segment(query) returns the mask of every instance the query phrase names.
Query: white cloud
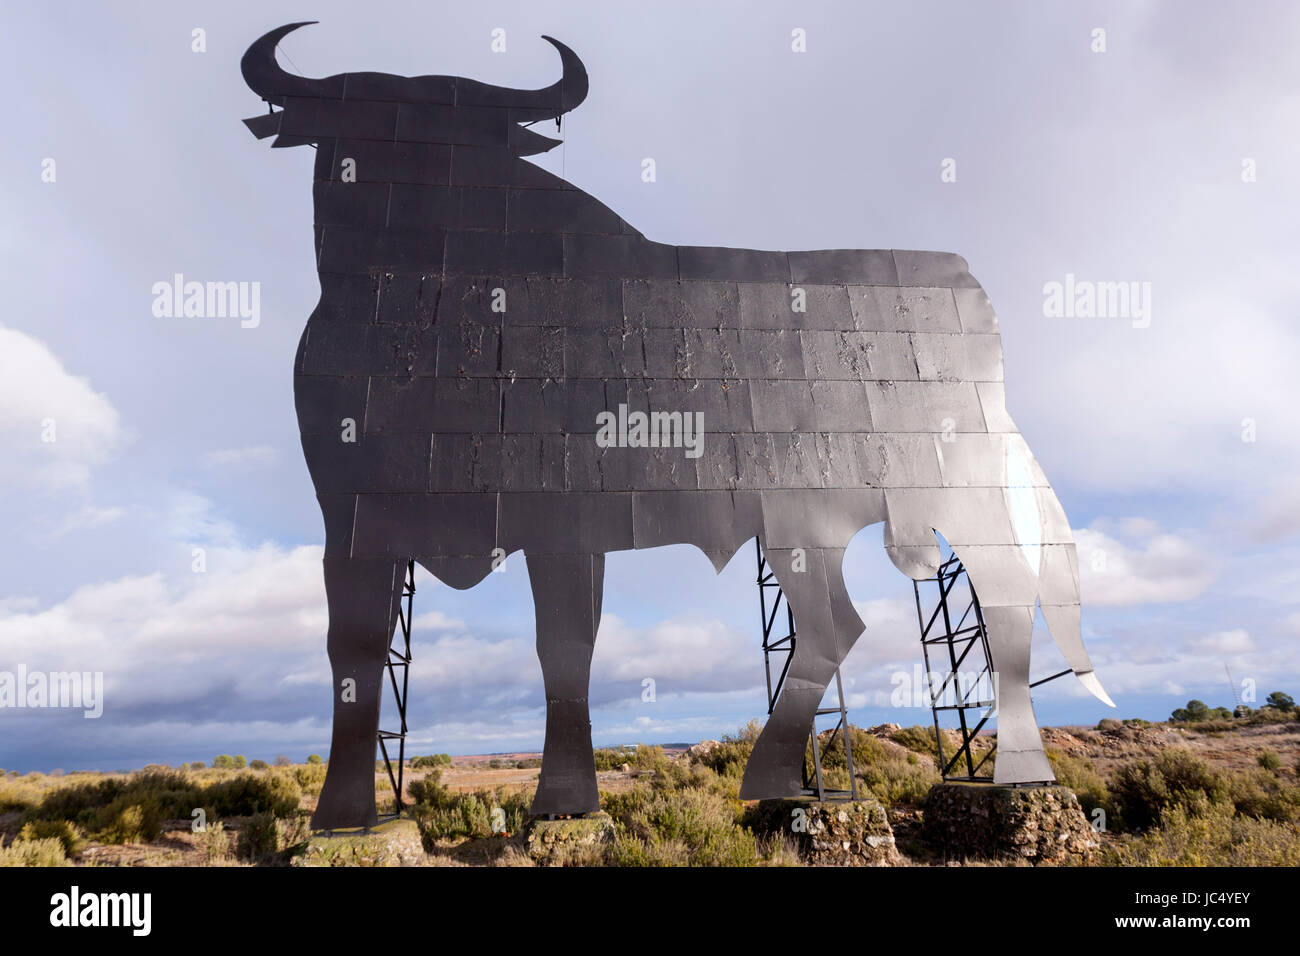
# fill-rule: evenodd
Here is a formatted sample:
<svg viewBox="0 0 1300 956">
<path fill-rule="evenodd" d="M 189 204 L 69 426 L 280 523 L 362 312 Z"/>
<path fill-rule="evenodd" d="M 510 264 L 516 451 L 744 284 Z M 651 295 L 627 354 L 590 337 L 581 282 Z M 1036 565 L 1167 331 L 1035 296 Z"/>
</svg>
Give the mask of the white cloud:
<svg viewBox="0 0 1300 956">
<path fill-rule="evenodd" d="M 255 549 L 214 549 L 208 553 L 208 571 L 185 580 L 167 581 L 161 573 L 127 577 L 80 587 L 59 603 L 43 610 L 21 605 L 0 616 L 0 642 L 7 660 L 37 670 L 104 671 L 108 709 L 122 704 L 137 708 L 166 703 L 182 705 L 230 687 L 232 698 L 269 700 L 280 682 L 293 683 L 296 675 L 325 659 L 326 613 L 319 546 L 286 550 L 267 544 Z"/>
<path fill-rule="evenodd" d="M 0 617 L 15 612 L 34 610 L 39 607 L 39 599 L 33 596 L 12 596 L 0 598 Z"/>
<path fill-rule="evenodd" d="M 1125 523 L 1125 542 L 1103 530 L 1105 522 L 1094 522 L 1093 526 L 1075 532 L 1080 570 L 1083 606 L 1128 605 L 1185 601 L 1199 596 L 1216 578 L 1214 558 L 1178 534 L 1156 532 L 1152 525 Z"/>
<path fill-rule="evenodd" d="M 753 686 L 760 673 L 758 669 L 761 653 L 752 633 L 743 633 L 719 620 L 690 616 L 680 616 L 646 627 L 633 627 L 616 614 L 604 612 L 593 658 L 593 680 L 641 682 L 645 678 L 655 679 L 657 695 L 691 691 L 719 691 L 740 686 Z"/>
<path fill-rule="evenodd" d="M 80 485 L 88 481 L 94 469 L 108 460 L 127 441 L 118 412 L 108 398 L 94 390 L 86 379 L 70 374 L 45 344 L 17 330 L 0 326 L 0 444 L 6 451 L 0 458 L 0 487 L 26 489 Z"/>
<path fill-rule="evenodd" d="M 1256 649 L 1256 644 L 1247 631 L 1243 629 L 1238 628 L 1229 630 L 1214 632 L 1194 639 L 1190 642 L 1190 646 L 1199 653 L 1212 654 L 1229 654 L 1249 652 Z"/>
<path fill-rule="evenodd" d="M 72 532 L 92 529 L 113 523 L 125 515 L 126 511 L 121 507 L 111 507 L 103 508 L 88 505 L 69 513 L 59 520 L 51 532 L 55 536 L 61 536 Z"/>
<path fill-rule="evenodd" d="M 414 633 L 425 631 L 463 630 L 465 625 L 462 620 L 449 617 L 441 611 L 435 610 L 414 616 L 412 628 Z"/>
<path fill-rule="evenodd" d="M 1293 536 L 1300 531 L 1300 487 L 1289 474 L 1286 480 L 1259 497 L 1257 507 L 1259 513 L 1249 528 L 1251 538 L 1258 543 L 1273 543 Z"/>
</svg>

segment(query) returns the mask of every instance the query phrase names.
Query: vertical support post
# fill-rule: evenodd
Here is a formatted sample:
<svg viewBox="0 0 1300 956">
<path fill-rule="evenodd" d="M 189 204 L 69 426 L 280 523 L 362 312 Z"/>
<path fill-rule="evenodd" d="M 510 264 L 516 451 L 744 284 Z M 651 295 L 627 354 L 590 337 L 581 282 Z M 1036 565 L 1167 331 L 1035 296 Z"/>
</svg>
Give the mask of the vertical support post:
<svg viewBox="0 0 1300 956">
<path fill-rule="evenodd" d="M 411 636 L 414 592 L 414 559 L 408 559 L 405 579 L 399 600 L 398 625 L 393 634 L 385 664 L 398 713 L 399 731 L 387 731 L 381 728 L 378 732 L 378 742 L 394 794 L 396 815 L 400 815 L 403 809 L 402 795 L 404 786 L 405 738 L 407 731 L 407 704 L 409 685 L 409 666 L 411 662 Z M 386 742 L 397 740 L 397 762 L 395 770 Z M 401 674 L 399 683 L 398 670 Z"/>
</svg>

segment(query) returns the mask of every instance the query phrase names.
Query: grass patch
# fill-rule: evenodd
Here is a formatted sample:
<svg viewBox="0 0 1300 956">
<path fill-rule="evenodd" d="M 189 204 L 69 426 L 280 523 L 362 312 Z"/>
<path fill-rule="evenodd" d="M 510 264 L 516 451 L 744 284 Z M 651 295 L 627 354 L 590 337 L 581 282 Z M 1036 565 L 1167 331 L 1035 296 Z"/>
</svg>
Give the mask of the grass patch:
<svg viewBox="0 0 1300 956">
<path fill-rule="evenodd" d="M 59 839 L 51 837 L 37 840 L 16 839 L 6 848 L 0 849 L 0 867 L 50 867 L 71 865 L 67 857 L 62 843 Z"/>
<path fill-rule="evenodd" d="M 426 850 L 432 853 L 439 840 L 454 840 L 462 838 L 486 838 L 501 834 L 513 834 L 521 831 L 528 820 L 531 797 L 527 792 L 505 786 L 492 789 L 482 788 L 470 793 L 454 792 L 440 781 L 440 771 L 434 770 L 421 779 L 411 781 L 407 789 L 414 802 L 410 812 L 419 827 Z"/>
<path fill-rule="evenodd" d="M 1273 821 L 1247 818 L 1235 815 L 1230 804 L 1218 803 L 1195 809 L 1181 805 L 1172 807 L 1165 813 L 1161 824 L 1141 836 L 1125 839 L 1105 851 L 1101 862 L 1105 865 L 1126 866 L 1261 866 L 1300 867 L 1300 833 L 1295 827 Z"/>
<path fill-rule="evenodd" d="M 225 774 L 206 784 L 191 773 L 154 769 L 123 777 L 114 777 L 47 790 L 36 805 L 26 807 L 27 821 L 38 824 L 68 823 L 77 826 L 100 842 L 119 844 L 151 841 L 157 838 L 164 819 L 189 819 L 196 808 L 204 808 L 209 818 L 253 816 L 262 812 L 286 819 L 298 810 L 302 791 L 292 774 L 279 769 Z"/>
</svg>

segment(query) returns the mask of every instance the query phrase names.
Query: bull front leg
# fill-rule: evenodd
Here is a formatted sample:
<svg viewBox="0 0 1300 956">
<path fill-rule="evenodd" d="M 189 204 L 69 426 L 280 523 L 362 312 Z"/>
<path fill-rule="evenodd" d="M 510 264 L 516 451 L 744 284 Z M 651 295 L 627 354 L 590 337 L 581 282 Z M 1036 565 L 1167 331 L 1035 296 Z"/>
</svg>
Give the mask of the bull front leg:
<svg viewBox="0 0 1300 956">
<path fill-rule="evenodd" d="M 332 670 L 333 730 L 326 777 L 312 821 L 313 829 L 368 827 L 378 823 L 375 796 L 375 761 L 384 664 L 396 622 L 406 565 L 389 559 L 358 559 L 328 556 L 323 561 L 329 615 L 328 652 Z"/>
<path fill-rule="evenodd" d="M 600 619 L 605 558 L 603 554 L 528 554 L 526 558 L 535 607 L 537 651 L 543 674 L 546 699 L 545 743 L 538 787 L 530 812 L 535 816 L 575 815 L 598 811 L 599 803 L 592 746 L 588 695 L 591 660 Z"/>
</svg>

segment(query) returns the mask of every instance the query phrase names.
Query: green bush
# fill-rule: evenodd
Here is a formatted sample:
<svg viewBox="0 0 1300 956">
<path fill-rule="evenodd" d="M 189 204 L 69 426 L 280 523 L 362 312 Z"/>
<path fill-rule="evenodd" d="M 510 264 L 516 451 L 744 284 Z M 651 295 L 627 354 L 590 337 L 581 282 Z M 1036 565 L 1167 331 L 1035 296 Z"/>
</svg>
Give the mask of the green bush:
<svg viewBox="0 0 1300 956">
<path fill-rule="evenodd" d="M 740 824 L 736 807 L 717 793 L 692 787 L 671 791 L 640 786 L 626 793 L 606 795 L 606 809 L 614 819 L 617 828 L 612 861 L 619 866 L 754 866 L 761 860 L 758 844 L 752 831 Z"/>
<path fill-rule="evenodd" d="M 422 778 L 410 780 L 406 785 L 406 790 L 416 804 L 439 805 L 445 801 L 451 793 L 449 789 L 441 783 L 441 771 L 434 770 Z"/>
<path fill-rule="evenodd" d="M 1076 757 L 1053 748 L 1047 748 L 1046 753 L 1059 784 L 1069 788 L 1076 794 L 1085 813 L 1090 819 L 1093 811 L 1100 806 L 1109 818 L 1115 815 L 1115 805 L 1105 778 L 1095 769 L 1091 761 L 1084 758 Z"/>
<path fill-rule="evenodd" d="M 1251 725 L 1260 725 L 1291 722 L 1296 719 L 1298 715 L 1296 709 L 1280 709 L 1273 706 L 1266 705 L 1253 712 L 1248 722 Z"/>
<path fill-rule="evenodd" d="M 889 755 L 873 762 L 866 763 L 856 775 L 875 798 L 884 804 L 902 804 L 915 807 L 922 806 L 932 787 L 942 781 L 933 760 L 919 758 L 914 752 L 904 755 Z"/>
<path fill-rule="evenodd" d="M 26 823 L 19 832 L 19 840 L 34 841 L 49 839 L 58 839 L 68 857 L 77 854 L 84 844 L 84 834 L 79 827 L 67 820 L 33 820 Z"/>
<path fill-rule="evenodd" d="M 230 857 L 231 848 L 229 836 L 222 821 L 217 820 L 208 823 L 205 829 L 195 834 L 195 845 L 202 852 L 206 863 L 211 865 L 225 861 Z"/>
<path fill-rule="evenodd" d="M 623 764 L 627 764 L 634 769 L 644 771 L 653 771 L 675 761 L 666 755 L 661 746 L 650 746 L 638 744 L 634 749 L 612 748 L 602 748 L 593 751 L 594 763 L 598 771 L 620 770 Z M 517 765 L 522 768 L 528 761 L 518 761 Z"/>
<path fill-rule="evenodd" d="M 1266 706 L 1271 707 L 1279 711 L 1290 713 L 1296 709 L 1296 705 L 1294 699 L 1289 695 L 1283 692 L 1273 692 L 1268 695 L 1265 702 Z"/>
<path fill-rule="evenodd" d="M 1227 778 L 1228 799 L 1240 816 L 1279 822 L 1290 822 L 1300 820 L 1300 787 L 1286 784 L 1276 773 L 1263 769 L 1256 769 L 1251 771 L 1236 773 Z"/>
<path fill-rule="evenodd" d="M 1197 723 L 1209 720 L 1219 721 L 1232 720 L 1234 713 L 1222 707 L 1211 708 L 1202 701 L 1194 699 L 1189 701 L 1186 707 L 1175 709 L 1171 715 L 1171 722 Z"/>
<path fill-rule="evenodd" d="M 281 862 L 286 854 L 305 842 L 309 835 L 308 823 L 304 814 L 296 812 L 282 819 L 270 813 L 257 813 L 247 818 L 240 827 L 236 842 L 236 855 L 241 859 L 256 863 Z"/>
<path fill-rule="evenodd" d="M 205 763 L 201 761 L 196 761 L 189 764 L 189 769 L 194 771 L 205 769 Z"/>
<path fill-rule="evenodd" d="M 435 754 L 437 755 L 419 756 L 411 758 L 408 765 L 413 769 L 432 769 L 451 765 L 452 761 L 451 755 L 447 754 Z"/>
<path fill-rule="evenodd" d="M 33 840 L 20 839 L 13 840 L 9 847 L 0 849 L 0 867 L 50 867 L 71 865 L 66 856 L 62 842 L 56 838 L 49 838 Z"/>
<path fill-rule="evenodd" d="M 934 727 L 910 726 L 912 727 L 901 728 L 890 736 L 893 741 L 910 750 L 938 757 L 938 745 Z"/>
<path fill-rule="evenodd" d="M 887 753 L 884 744 L 877 738 L 861 728 L 850 725 L 849 731 L 852 754 L 856 772 L 859 768 L 868 764 L 884 760 Z M 835 731 L 826 731 L 818 734 L 818 740 L 823 770 L 847 769 L 847 761 L 842 734 Z M 806 750 L 806 761 L 808 766 L 812 766 L 811 740 Z"/>
<path fill-rule="evenodd" d="M 618 749 L 607 748 L 593 749 L 593 758 L 596 770 L 600 772 L 620 770 L 624 763 L 630 763 L 630 754 Z"/>
<path fill-rule="evenodd" d="M 319 765 L 324 763 L 323 758 L 318 754 L 312 754 L 307 757 L 306 762 L 309 765 Z"/>
<path fill-rule="evenodd" d="M 520 832 L 529 819 L 530 794 L 502 786 L 495 790 L 481 789 L 472 793 L 457 793 L 441 783 L 439 771 L 434 770 L 421 779 L 411 781 L 407 789 L 414 803 L 412 814 L 419 825 L 426 849 L 431 850 L 438 839 L 487 838 L 498 834 L 493 829 L 493 812 L 498 809 L 502 811 L 499 818 L 506 834 Z"/>
<path fill-rule="evenodd" d="M 30 818 L 39 821 L 71 821 L 104 842 L 120 843 L 155 840 L 164 819 L 189 819 L 194 808 L 205 808 L 212 817 L 248 816 L 265 811 L 282 817 L 295 813 L 301 801 L 301 791 L 292 774 L 277 769 L 258 773 L 246 772 L 203 786 L 186 774 L 175 771 L 147 771 L 126 778 L 112 777 L 48 791 L 38 805 L 28 811 Z"/>
<path fill-rule="evenodd" d="M 260 759 L 254 759 L 249 765 L 250 769 L 255 770 L 265 770 L 269 768 L 269 764 L 265 761 Z"/>
<path fill-rule="evenodd" d="M 29 775 L 25 779 L 11 772 L 0 780 L 0 813 L 28 811 L 39 804 L 45 792 L 45 788 L 38 775 Z"/>
<path fill-rule="evenodd" d="M 156 839 L 161 831 L 163 812 L 161 804 L 155 798 L 147 798 L 134 802 L 138 798 L 127 796 L 121 796 L 99 810 L 92 819 L 91 829 L 100 841 L 111 844 L 146 843 Z"/>
<path fill-rule="evenodd" d="M 1121 765 L 1115 772 L 1110 786 L 1120 826 L 1131 829 L 1146 829 L 1158 823 L 1167 811 L 1177 806 L 1183 806 L 1190 812 L 1200 812 L 1210 804 L 1230 802 L 1227 784 L 1223 777 L 1202 760 L 1186 749 L 1173 748 L 1163 751 L 1156 759 L 1141 759 Z"/>
<path fill-rule="evenodd" d="M 1279 770 L 1281 766 L 1281 760 L 1279 755 L 1274 750 L 1266 749 L 1257 756 L 1258 765 L 1264 770 L 1273 771 Z"/>
<path fill-rule="evenodd" d="M 319 795 L 323 786 L 327 771 L 326 765 L 319 762 L 315 763 L 309 762 L 304 765 L 291 767 L 291 773 L 304 794 L 315 796 Z"/>
<path fill-rule="evenodd" d="M 288 816 L 298 809 L 301 801 L 301 790 L 294 776 L 282 771 L 273 771 L 260 774 L 244 773 L 199 789 L 198 798 L 190 807 L 205 807 L 211 815 L 224 817 L 247 816 L 265 812 L 282 817 Z M 188 809 L 183 816 L 190 815 Z"/>
<path fill-rule="evenodd" d="M 240 827 L 237 836 L 236 851 L 238 858 L 252 862 L 264 862 L 273 858 L 280 850 L 278 820 L 271 813 L 257 813 L 247 818 Z"/>
<path fill-rule="evenodd" d="M 1300 867 L 1300 833 L 1294 827 L 1272 821 L 1240 818 L 1234 815 L 1232 806 L 1215 802 L 1195 811 L 1184 806 L 1174 806 L 1166 811 L 1160 824 L 1138 837 L 1120 841 L 1106 850 L 1102 862 L 1111 865 L 1148 867 L 1153 866 L 1252 866 Z"/>
<path fill-rule="evenodd" d="M 738 781 L 743 778 L 744 770 L 756 742 L 762 731 L 763 725 L 756 719 L 751 721 L 734 734 L 724 734 L 718 747 L 698 758 L 700 764 L 722 777 Z"/>
</svg>

